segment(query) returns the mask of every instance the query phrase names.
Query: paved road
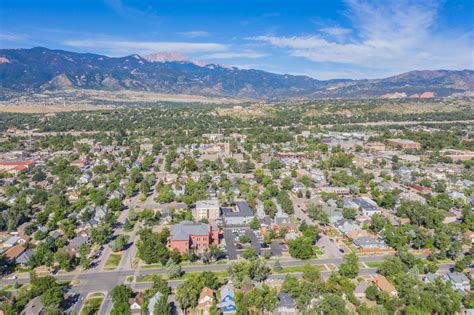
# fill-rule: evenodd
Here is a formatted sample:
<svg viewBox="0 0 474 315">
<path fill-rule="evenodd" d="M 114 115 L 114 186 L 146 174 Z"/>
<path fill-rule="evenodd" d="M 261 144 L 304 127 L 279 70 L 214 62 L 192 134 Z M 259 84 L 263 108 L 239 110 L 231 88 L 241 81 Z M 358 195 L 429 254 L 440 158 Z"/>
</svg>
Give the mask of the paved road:
<svg viewBox="0 0 474 315">
<path fill-rule="evenodd" d="M 69 280 L 76 279 L 81 280 L 79 284 L 72 287 L 71 291 L 85 297 L 88 293 L 100 291 L 105 292 L 110 292 L 116 285 L 125 283 L 129 276 L 139 275 L 142 276 L 152 274 L 165 274 L 166 270 L 162 268 L 160 269 L 122 270 L 118 270 L 106 272 L 94 272 L 72 275 L 61 275 L 57 276 L 57 280 Z M 291 259 L 279 261 L 283 267 L 296 266 L 302 266 L 308 263 L 315 265 L 326 265 L 331 264 L 337 266 L 341 263 L 342 258 L 325 258 L 323 259 L 316 259 L 303 261 Z M 183 266 L 183 271 L 188 272 L 217 271 L 226 271 L 230 264 L 216 264 L 214 265 L 205 265 Z M 109 314 L 112 307 L 110 295 L 108 293 L 101 306 L 99 314 Z M 375 255 L 373 256 L 364 256 L 359 258 L 359 262 L 379 262 L 384 260 L 387 255 Z M 362 276 L 375 275 L 378 268 L 361 267 L 359 275 Z M 135 282 L 130 283 L 135 290 L 143 290 L 149 288 L 152 283 Z M 19 279 L 17 280 L 0 280 L 0 285 L 12 284 L 13 282 L 28 283 L 29 279 Z M 274 274 L 269 276 L 270 281 L 284 280 L 285 274 Z M 75 310 L 79 310 L 82 306 L 83 301 L 79 301 L 76 305 L 72 307 L 70 314 L 75 314 Z M 172 287 L 176 287 L 185 280 L 171 280 L 168 284 Z M 441 271 L 449 270 L 454 264 L 443 264 L 439 266 Z M 322 278 L 327 278 L 332 271 L 325 269 L 321 272 Z M 296 273 L 297 277 L 300 274 Z"/>
<path fill-rule="evenodd" d="M 59 280 L 71 280 L 76 279 L 80 281 L 80 285 L 76 287 L 82 287 L 97 288 L 93 291 L 105 291 L 119 283 L 123 283 L 128 276 L 132 276 L 136 273 L 141 275 L 156 274 L 166 274 L 166 268 L 151 268 L 149 269 L 137 269 L 106 271 L 101 271 L 78 274 L 63 274 L 56 277 Z M 302 266 L 309 263 L 313 265 L 319 265 L 332 264 L 338 266 L 342 261 L 342 257 L 340 258 L 323 258 L 308 260 L 281 259 L 280 262 L 283 267 Z M 226 271 L 230 264 L 212 264 L 208 265 L 195 265 L 183 266 L 182 269 L 185 272 L 219 271 Z M 372 255 L 359 257 L 359 262 L 381 262 L 389 255 Z M 15 282 L 24 283 L 28 283 L 30 279 L 21 279 L 13 280 L 5 279 L 0 281 L 0 285 L 5 285 L 12 284 Z M 80 292 L 91 292 L 91 290 L 83 290 Z M 273 262 L 273 261 L 269 262 L 270 266 Z"/>
</svg>

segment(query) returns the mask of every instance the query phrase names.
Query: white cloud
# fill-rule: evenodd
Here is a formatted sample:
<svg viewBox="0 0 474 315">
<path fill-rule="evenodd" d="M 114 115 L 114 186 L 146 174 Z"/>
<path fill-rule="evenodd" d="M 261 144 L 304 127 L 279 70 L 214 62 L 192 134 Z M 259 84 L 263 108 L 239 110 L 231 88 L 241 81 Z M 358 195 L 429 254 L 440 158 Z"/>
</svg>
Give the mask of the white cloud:
<svg viewBox="0 0 474 315">
<path fill-rule="evenodd" d="M 219 53 L 206 54 L 208 55 L 201 56 L 201 58 L 206 59 L 226 59 L 241 58 L 245 58 L 254 59 L 261 58 L 266 56 L 268 55 L 264 53 L 254 52 L 217 52 Z"/>
<path fill-rule="evenodd" d="M 68 46 L 92 49 L 98 49 L 104 51 L 111 51 L 115 53 L 138 53 L 147 54 L 159 51 L 176 51 L 184 53 L 198 53 L 218 51 L 224 51 L 228 49 L 227 45 L 216 43 L 202 43 L 180 42 L 155 42 L 133 41 L 105 40 L 69 40 L 62 43 Z"/>
<path fill-rule="evenodd" d="M 206 37 L 210 36 L 211 35 L 209 32 L 205 31 L 190 31 L 186 32 L 183 32 L 177 33 L 185 37 L 191 38 Z"/>
<path fill-rule="evenodd" d="M 7 33 L 4 33 L 0 34 L 0 40 L 5 41 L 20 41 L 26 39 L 27 37 L 23 35 L 13 34 Z"/>
<path fill-rule="evenodd" d="M 351 29 L 340 27 L 323 27 L 325 28 L 320 28 L 319 31 L 336 37 L 343 37 L 351 33 L 352 31 Z"/>
<path fill-rule="evenodd" d="M 255 41 L 265 42 L 273 46 L 288 49 L 290 55 L 305 58 L 317 62 L 338 63 L 353 67 L 376 70 L 371 73 L 379 73 L 392 74 L 417 69 L 434 69 L 445 68 L 450 69 L 473 68 L 472 48 L 472 33 L 456 34 L 444 34 L 434 31 L 439 7 L 438 2 L 430 1 L 416 1 L 400 0 L 377 2 L 364 2 L 357 0 L 347 0 L 348 9 L 347 16 L 352 20 L 354 36 L 346 36 L 344 41 L 334 40 L 316 35 L 302 36 L 259 36 L 250 38 Z M 320 30 L 334 36 L 349 32 L 336 28 L 329 28 Z M 364 69 L 360 71 L 367 73 Z"/>
</svg>

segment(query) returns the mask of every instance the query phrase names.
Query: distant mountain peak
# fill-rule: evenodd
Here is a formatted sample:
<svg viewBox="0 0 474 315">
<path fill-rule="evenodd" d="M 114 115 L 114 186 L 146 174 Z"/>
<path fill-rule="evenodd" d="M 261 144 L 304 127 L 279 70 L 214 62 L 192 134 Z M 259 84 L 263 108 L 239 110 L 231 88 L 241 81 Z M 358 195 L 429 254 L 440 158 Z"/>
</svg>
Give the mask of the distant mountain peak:
<svg viewBox="0 0 474 315">
<path fill-rule="evenodd" d="M 152 62 L 185 62 L 192 63 L 199 66 L 206 66 L 208 63 L 204 61 L 190 58 L 185 55 L 175 51 L 161 51 L 155 53 L 144 56 L 145 59 Z"/>
</svg>

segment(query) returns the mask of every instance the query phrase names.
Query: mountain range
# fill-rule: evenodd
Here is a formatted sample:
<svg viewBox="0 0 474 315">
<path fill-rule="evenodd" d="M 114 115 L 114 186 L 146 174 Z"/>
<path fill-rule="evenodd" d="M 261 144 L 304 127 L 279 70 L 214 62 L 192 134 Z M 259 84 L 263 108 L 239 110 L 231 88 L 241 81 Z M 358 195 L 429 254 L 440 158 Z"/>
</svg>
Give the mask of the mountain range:
<svg viewBox="0 0 474 315">
<path fill-rule="evenodd" d="M 37 47 L 29 49 L 0 49 L 0 96 L 4 98 L 10 95 L 39 92 L 66 88 L 104 90 L 128 90 L 149 91 L 162 93 L 236 97 L 269 100 L 296 99 L 349 98 L 403 98 L 407 97 L 420 98 L 442 97 L 462 93 L 470 93 L 474 91 L 474 70 L 453 71 L 449 70 L 433 70 L 413 71 L 382 79 L 351 80 L 347 79 L 319 80 L 306 76 L 278 74 L 252 69 L 242 69 L 194 60 L 189 60 L 184 56 L 173 52 L 169 52 L 142 57 L 136 54 L 123 57 L 112 57 L 88 53 L 79 53 Z"/>
</svg>

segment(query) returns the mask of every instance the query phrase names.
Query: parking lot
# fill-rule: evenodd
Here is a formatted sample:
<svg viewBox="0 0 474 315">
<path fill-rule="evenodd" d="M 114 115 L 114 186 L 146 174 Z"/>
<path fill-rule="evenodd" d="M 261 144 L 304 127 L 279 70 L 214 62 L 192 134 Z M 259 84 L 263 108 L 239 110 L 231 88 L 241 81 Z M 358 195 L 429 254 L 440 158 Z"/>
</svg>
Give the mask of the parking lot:
<svg viewBox="0 0 474 315">
<path fill-rule="evenodd" d="M 240 243 L 239 240 L 240 237 L 247 236 L 250 240 L 250 246 L 259 254 L 261 253 L 261 249 L 263 242 L 263 237 L 258 231 L 254 231 L 249 228 L 225 228 L 223 232 L 226 245 L 227 253 L 229 260 L 233 260 L 238 259 L 239 255 L 245 250 L 245 244 Z"/>
</svg>

